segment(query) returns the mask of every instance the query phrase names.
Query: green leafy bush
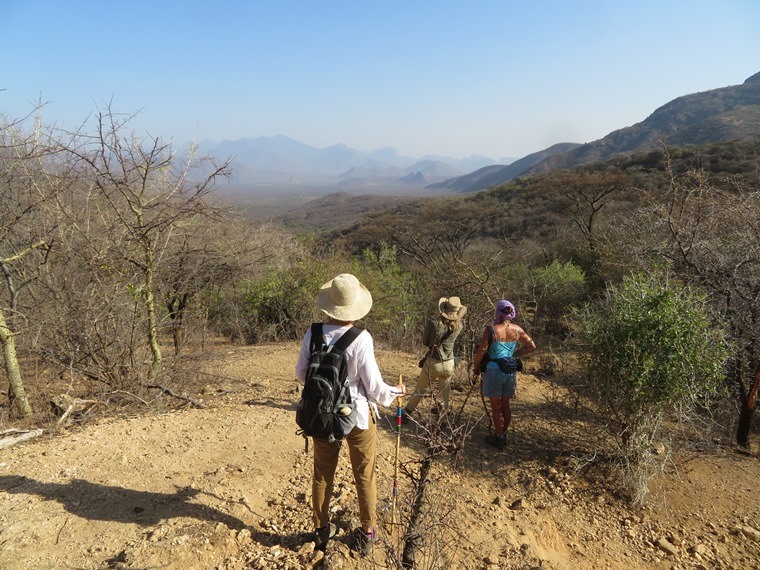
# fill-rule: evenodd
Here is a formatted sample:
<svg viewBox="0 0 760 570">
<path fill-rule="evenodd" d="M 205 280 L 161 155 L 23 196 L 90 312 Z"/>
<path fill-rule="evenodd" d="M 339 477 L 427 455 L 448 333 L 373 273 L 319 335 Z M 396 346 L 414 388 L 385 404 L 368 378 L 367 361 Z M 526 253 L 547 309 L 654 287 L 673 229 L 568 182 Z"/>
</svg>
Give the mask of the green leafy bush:
<svg viewBox="0 0 760 570">
<path fill-rule="evenodd" d="M 421 328 L 420 307 L 425 307 L 418 299 L 416 280 L 412 274 L 400 268 L 396 260 L 395 248 L 382 244 L 377 250 L 365 250 L 361 258 L 346 259 L 339 256 L 309 257 L 270 271 L 259 280 L 242 282 L 217 297 L 212 304 L 210 319 L 216 329 L 231 340 L 253 344 L 263 342 L 300 339 L 310 324 L 323 319 L 315 304 L 316 296 L 322 284 L 341 273 L 353 273 L 373 294 L 373 307 L 363 322 L 377 340 L 384 341 L 395 347 L 408 346 L 409 341 L 418 339 Z"/>
<path fill-rule="evenodd" d="M 361 260 L 357 260 L 353 265 L 355 273 L 373 295 L 373 307 L 366 320 L 369 329 L 375 339 L 395 348 L 406 348 L 419 342 L 427 306 L 424 289 L 421 285 L 420 280 L 414 273 L 401 267 L 398 262 L 397 248 L 382 242 L 376 248 L 367 248 L 363 251 Z"/>
<path fill-rule="evenodd" d="M 571 262 L 562 262 L 555 260 L 549 265 L 534 269 L 532 275 L 538 307 L 538 316 L 545 325 L 547 331 L 551 334 L 560 334 L 564 328 L 563 322 L 566 315 L 581 302 L 585 295 L 586 276 L 583 269 Z"/>
<path fill-rule="evenodd" d="M 653 451 L 661 436 L 662 420 L 672 411 L 687 415 L 695 410 L 695 404 L 707 406 L 723 379 L 723 365 L 729 354 L 729 348 L 724 333 L 710 321 L 706 296 L 702 293 L 673 283 L 659 275 L 639 275 L 626 278 L 621 285 L 609 288 L 604 298 L 580 311 L 581 361 L 587 374 L 587 390 L 599 406 L 608 427 L 617 439 L 624 464 L 632 478 L 634 498 L 641 500 L 646 492 L 646 482 L 651 472 Z"/>
<path fill-rule="evenodd" d="M 322 284 L 331 277 L 326 277 L 330 264 L 316 259 L 305 259 L 286 267 L 275 268 L 256 281 L 242 281 L 220 294 L 210 303 L 209 320 L 216 330 L 231 340 L 251 344 L 300 338 L 310 323 L 318 316 L 315 301 L 316 294 Z"/>
</svg>

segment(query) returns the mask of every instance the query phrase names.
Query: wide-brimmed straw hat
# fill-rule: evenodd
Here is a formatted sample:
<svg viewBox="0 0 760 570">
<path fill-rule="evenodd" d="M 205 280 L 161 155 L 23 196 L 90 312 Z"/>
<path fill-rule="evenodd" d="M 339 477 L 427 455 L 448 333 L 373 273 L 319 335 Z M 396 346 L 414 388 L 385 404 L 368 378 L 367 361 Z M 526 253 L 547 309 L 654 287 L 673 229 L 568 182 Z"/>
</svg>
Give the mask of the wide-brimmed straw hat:
<svg viewBox="0 0 760 570">
<path fill-rule="evenodd" d="M 371 293 L 354 275 L 345 273 L 337 276 L 320 287 L 316 302 L 317 307 L 330 317 L 340 321 L 356 321 L 365 316 L 370 310 L 373 304 Z"/>
<path fill-rule="evenodd" d="M 442 316 L 450 320 L 459 320 L 467 313 L 467 307 L 462 304 L 460 298 L 456 296 L 450 297 L 442 297 L 439 301 L 439 310 Z"/>
</svg>

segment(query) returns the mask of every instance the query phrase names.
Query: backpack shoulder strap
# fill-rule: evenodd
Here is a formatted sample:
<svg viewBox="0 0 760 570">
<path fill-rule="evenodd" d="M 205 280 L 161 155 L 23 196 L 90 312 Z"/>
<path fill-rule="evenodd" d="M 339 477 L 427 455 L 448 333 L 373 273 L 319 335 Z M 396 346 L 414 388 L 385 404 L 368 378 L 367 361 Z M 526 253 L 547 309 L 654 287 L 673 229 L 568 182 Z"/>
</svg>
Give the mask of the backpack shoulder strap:
<svg viewBox="0 0 760 570">
<path fill-rule="evenodd" d="M 333 351 L 337 349 L 344 353 L 345 351 L 364 329 L 360 327 L 354 325 L 340 337 L 333 347 Z"/>
<path fill-rule="evenodd" d="M 352 326 L 349 330 L 344 333 L 332 347 L 333 351 L 337 350 L 341 357 L 342 362 L 345 364 L 345 359 L 343 355 L 345 351 L 364 329 L 357 326 Z M 345 404 L 344 399 L 349 387 L 349 378 L 347 373 L 335 402 L 335 406 L 333 408 L 333 413 L 337 413 L 340 408 Z"/>
<path fill-rule="evenodd" d="M 323 323 L 312 323 L 311 327 L 310 352 L 314 352 L 316 349 L 321 347 L 325 344 L 323 334 Z"/>
<path fill-rule="evenodd" d="M 437 337 L 435 342 L 428 350 L 427 356 L 432 354 L 435 349 L 438 353 L 438 358 L 442 360 L 441 350 L 441 346 L 446 339 L 453 334 L 453 330 L 447 328 L 444 332 Z"/>
</svg>

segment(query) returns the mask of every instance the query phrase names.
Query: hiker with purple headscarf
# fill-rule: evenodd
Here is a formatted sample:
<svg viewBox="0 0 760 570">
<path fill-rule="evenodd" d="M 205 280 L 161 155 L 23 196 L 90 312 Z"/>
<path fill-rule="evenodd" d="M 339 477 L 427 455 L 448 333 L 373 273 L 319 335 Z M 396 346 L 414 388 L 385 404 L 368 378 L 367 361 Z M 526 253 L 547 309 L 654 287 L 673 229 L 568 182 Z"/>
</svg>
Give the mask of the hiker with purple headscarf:
<svg viewBox="0 0 760 570">
<path fill-rule="evenodd" d="M 515 396 L 516 388 L 517 371 L 503 371 L 499 363 L 500 360 L 522 357 L 536 349 L 535 341 L 520 327 L 512 322 L 516 316 L 516 309 L 510 301 L 504 299 L 497 302 L 493 323 L 485 327 L 481 341 L 475 353 L 473 374 L 477 377 L 481 374 L 481 361 L 487 359 L 483 374 L 481 391 L 489 399 L 492 411 L 495 434 L 489 434 L 485 441 L 498 449 L 504 449 L 506 445 L 506 434 L 511 418 L 510 399 Z"/>
</svg>

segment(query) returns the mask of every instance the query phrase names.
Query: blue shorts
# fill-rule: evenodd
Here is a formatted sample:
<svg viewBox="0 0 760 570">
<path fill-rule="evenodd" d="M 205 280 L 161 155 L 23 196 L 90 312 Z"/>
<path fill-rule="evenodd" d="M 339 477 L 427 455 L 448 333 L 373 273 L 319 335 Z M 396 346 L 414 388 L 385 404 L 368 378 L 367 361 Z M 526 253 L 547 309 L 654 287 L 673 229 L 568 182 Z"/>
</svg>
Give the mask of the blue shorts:
<svg viewBox="0 0 760 570">
<path fill-rule="evenodd" d="M 482 388 L 482 392 L 485 397 L 490 398 L 508 397 L 511 398 L 515 396 L 516 388 L 517 373 L 504 373 L 497 367 L 492 368 L 488 366 L 483 375 Z"/>
</svg>

